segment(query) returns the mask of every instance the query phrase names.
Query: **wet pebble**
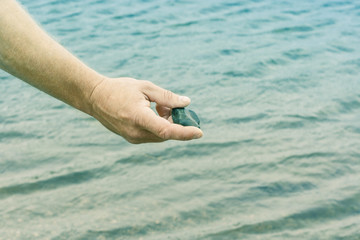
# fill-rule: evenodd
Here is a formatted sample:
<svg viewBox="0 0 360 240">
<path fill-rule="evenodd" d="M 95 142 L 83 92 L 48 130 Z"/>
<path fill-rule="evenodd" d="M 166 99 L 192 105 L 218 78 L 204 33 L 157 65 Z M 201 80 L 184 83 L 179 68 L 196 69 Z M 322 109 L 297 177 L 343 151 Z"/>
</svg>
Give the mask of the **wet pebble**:
<svg viewBox="0 0 360 240">
<path fill-rule="evenodd" d="M 200 120 L 195 112 L 191 110 L 184 108 L 173 108 L 172 111 L 172 118 L 174 123 L 179 124 L 185 126 L 192 126 L 200 128 Z"/>
</svg>

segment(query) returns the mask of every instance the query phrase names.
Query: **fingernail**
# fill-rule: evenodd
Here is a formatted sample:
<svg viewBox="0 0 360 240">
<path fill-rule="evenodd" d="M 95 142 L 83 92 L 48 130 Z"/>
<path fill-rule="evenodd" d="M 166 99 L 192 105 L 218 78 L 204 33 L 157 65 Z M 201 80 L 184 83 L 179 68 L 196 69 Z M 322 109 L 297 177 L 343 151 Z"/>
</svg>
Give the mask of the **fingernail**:
<svg viewBox="0 0 360 240">
<path fill-rule="evenodd" d="M 204 135 L 202 133 L 198 133 L 194 135 L 194 139 L 198 139 L 202 137 Z"/>
<path fill-rule="evenodd" d="M 180 101 L 185 102 L 190 102 L 191 101 L 189 97 L 184 96 L 180 96 L 179 99 Z"/>
</svg>

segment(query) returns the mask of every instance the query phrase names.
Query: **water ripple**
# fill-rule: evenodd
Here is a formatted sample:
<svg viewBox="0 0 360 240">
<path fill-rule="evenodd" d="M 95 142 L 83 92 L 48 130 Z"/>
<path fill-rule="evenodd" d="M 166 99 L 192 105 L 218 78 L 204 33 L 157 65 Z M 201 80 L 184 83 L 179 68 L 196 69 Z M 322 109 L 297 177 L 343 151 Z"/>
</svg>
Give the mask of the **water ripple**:
<svg viewBox="0 0 360 240">
<path fill-rule="evenodd" d="M 309 53 L 308 53 L 303 49 L 296 48 L 298 49 L 293 49 L 283 53 L 283 55 L 292 60 L 296 60 L 311 57 L 309 56 L 313 56 Z"/>
<path fill-rule="evenodd" d="M 5 186 L 0 188 L 0 199 L 6 198 L 16 194 L 31 194 L 38 191 L 44 191 L 53 190 L 62 187 L 74 184 L 79 184 L 97 178 L 99 178 L 101 174 L 98 172 L 102 172 L 101 169 L 94 169 L 92 170 L 88 170 L 75 172 L 71 172 L 63 175 L 53 177 L 46 179 L 33 182 L 29 182 L 17 184 L 9 186 Z"/>
<path fill-rule="evenodd" d="M 37 138 L 41 137 L 31 133 L 27 133 L 16 131 L 7 131 L 5 132 L 0 132 L 0 142 L 3 142 L 8 141 L 12 139 L 25 139 Z M 1 123 L 1 118 L 0 121 Z"/>
<path fill-rule="evenodd" d="M 280 163 L 283 164 L 289 163 L 291 161 L 297 161 L 301 159 L 309 159 L 313 160 L 317 158 L 327 158 L 336 156 L 336 153 L 328 152 L 310 152 L 312 153 L 294 155 L 288 156 L 281 161 Z"/>
<path fill-rule="evenodd" d="M 21 0 L 21 2 L 45 29 L 91 67 L 105 75 L 115 77 L 128 76 L 150 80 L 163 87 L 192 98 L 191 106 L 202 119 L 204 138 L 189 142 L 170 141 L 160 144 L 133 146 L 109 132 L 93 120 L 0 71 L 0 183 L 0 214 L 1 238 L 14 239 L 211 239 L 359 239 L 359 226 L 360 137 L 360 96 L 359 73 L 360 6 L 355 0 L 307 1 L 280 1 L 258 0 L 190 1 L 186 0 L 166 1 L 157 0 L 111 1 L 71 1 Z"/>
<path fill-rule="evenodd" d="M 273 196 L 271 197 L 278 196 L 282 196 L 286 195 L 290 193 L 302 192 L 314 189 L 317 186 L 310 182 L 301 182 L 297 183 L 287 182 L 274 182 L 263 186 L 258 186 L 251 189 L 249 190 L 254 191 L 259 191 L 259 192 L 267 195 L 268 196 Z"/>
<path fill-rule="evenodd" d="M 220 54 L 223 55 L 228 56 L 236 54 L 242 52 L 238 49 L 222 49 L 221 51 L 220 49 Z"/>
<path fill-rule="evenodd" d="M 233 123 L 237 124 L 242 123 L 246 123 L 255 121 L 263 119 L 269 117 L 268 115 L 263 113 L 260 113 L 258 114 L 245 117 L 241 117 L 235 118 L 226 119 L 226 121 L 225 122 L 229 124 Z"/>
<path fill-rule="evenodd" d="M 360 194 L 357 193 L 351 196 L 324 206 L 309 208 L 297 213 L 292 214 L 279 219 L 266 221 L 253 224 L 244 224 L 238 227 L 213 234 L 207 236 L 208 239 L 221 239 L 222 237 L 228 239 L 235 239 L 240 238 L 245 234 L 262 234 L 279 232 L 287 230 L 292 230 L 309 228 L 315 225 L 321 225 L 333 220 L 338 220 L 353 216 L 360 215 Z"/>
<path fill-rule="evenodd" d="M 170 28 L 178 28 L 191 26 L 199 23 L 199 21 L 189 21 L 187 22 L 175 24 L 170 26 Z"/>
<path fill-rule="evenodd" d="M 302 25 L 304 26 L 299 26 L 287 27 L 275 29 L 271 32 L 277 34 L 283 34 L 296 33 L 300 32 L 301 33 L 306 32 L 310 32 L 314 30 L 311 26 L 306 26 Z"/>
<path fill-rule="evenodd" d="M 212 152 L 218 150 L 224 151 L 228 148 L 231 148 L 235 146 L 239 146 L 243 144 L 249 143 L 253 140 L 244 140 L 240 141 L 231 141 L 220 143 L 222 142 L 216 143 L 218 142 L 196 144 L 179 147 L 181 146 L 176 147 L 168 148 L 161 151 L 150 154 L 138 154 L 125 158 L 119 159 L 116 163 L 137 165 L 138 164 L 143 164 L 147 165 L 158 164 L 162 161 L 168 161 L 174 158 L 180 156 L 184 158 L 194 156 L 206 156 L 212 154 Z M 212 151 L 209 151 L 210 148 Z"/>
</svg>

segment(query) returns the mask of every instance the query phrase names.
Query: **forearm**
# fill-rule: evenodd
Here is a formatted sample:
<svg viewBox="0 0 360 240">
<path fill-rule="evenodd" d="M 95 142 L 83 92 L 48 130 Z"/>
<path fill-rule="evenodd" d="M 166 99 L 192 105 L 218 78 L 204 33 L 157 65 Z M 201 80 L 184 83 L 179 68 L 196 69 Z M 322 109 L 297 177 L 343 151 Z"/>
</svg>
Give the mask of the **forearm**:
<svg viewBox="0 0 360 240">
<path fill-rule="evenodd" d="M 189 140 L 202 137 L 202 131 L 194 127 L 185 127 L 172 123 L 171 116 L 171 108 L 184 107 L 190 103 L 190 99 L 186 97 L 181 97 L 171 92 L 161 88 L 149 82 L 126 78 L 111 79 L 101 75 L 89 68 L 46 34 L 14 0 L 0 0 L 0 68 L 53 96 L 91 115 L 97 119 L 110 130 L 122 136 L 130 142 L 134 143 L 153 142 L 159 142 L 171 139 L 182 140 Z M 150 102 L 156 102 L 157 116 L 150 106 Z"/>
<path fill-rule="evenodd" d="M 0 67 L 11 74 L 25 81 L 39 89 L 87 113 L 90 113 L 89 98 L 96 85 L 99 84 L 103 77 L 88 67 L 70 53 L 45 33 L 17 3 L 13 0 L 0 0 Z"/>
</svg>

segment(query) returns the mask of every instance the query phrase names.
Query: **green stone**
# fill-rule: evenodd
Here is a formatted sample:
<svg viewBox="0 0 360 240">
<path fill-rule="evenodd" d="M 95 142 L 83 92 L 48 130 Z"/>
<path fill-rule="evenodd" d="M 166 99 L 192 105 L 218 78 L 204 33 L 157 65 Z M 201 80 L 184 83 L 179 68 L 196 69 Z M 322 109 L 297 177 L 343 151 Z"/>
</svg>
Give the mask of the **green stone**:
<svg viewBox="0 0 360 240">
<path fill-rule="evenodd" d="M 174 123 L 179 124 L 185 126 L 192 126 L 200 128 L 200 120 L 194 111 L 188 109 L 182 108 L 173 108 L 172 111 L 172 118 Z"/>
</svg>

